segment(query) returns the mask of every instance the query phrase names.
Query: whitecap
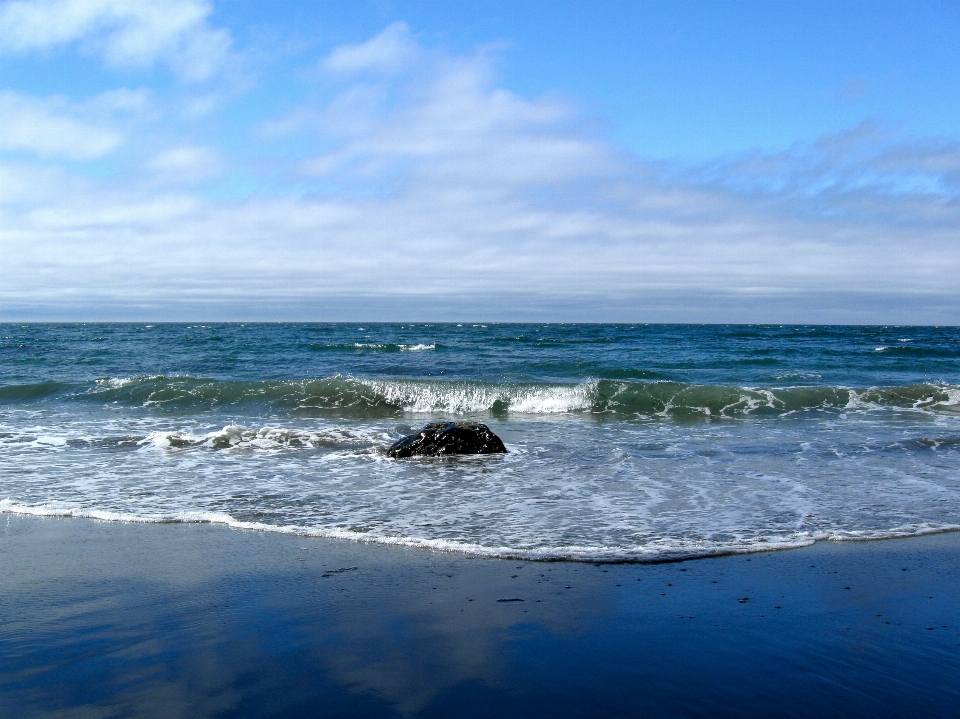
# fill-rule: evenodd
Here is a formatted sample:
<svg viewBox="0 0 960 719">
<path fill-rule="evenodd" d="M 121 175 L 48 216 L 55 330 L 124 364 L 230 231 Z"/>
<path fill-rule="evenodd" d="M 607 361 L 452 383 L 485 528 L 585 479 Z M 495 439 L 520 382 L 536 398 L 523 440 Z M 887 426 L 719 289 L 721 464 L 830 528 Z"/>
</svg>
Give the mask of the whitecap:
<svg viewBox="0 0 960 719">
<path fill-rule="evenodd" d="M 587 410 L 592 406 L 596 393 L 597 382 L 591 382 L 578 385 L 513 385 L 501 386 L 464 382 L 429 383 L 410 381 L 368 381 L 362 383 L 372 389 L 388 403 L 400 407 L 405 411 L 416 413 L 455 413 L 460 414 L 483 413 L 496 408 L 509 409 L 511 413 L 530 414 L 555 414 Z"/>
<path fill-rule="evenodd" d="M 165 448 L 181 449 L 185 448 L 278 450 L 283 449 L 331 447 L 347 445 L 383 443 L 393 438 L 383 431 L 340 428 L 331 428 L 312 430 L 299 428 L 265 427 L 258 429 L 232 424 L 211 432 L 195 433 L 184 430 L 150 432 L 139 444 Z"/>
</svg>

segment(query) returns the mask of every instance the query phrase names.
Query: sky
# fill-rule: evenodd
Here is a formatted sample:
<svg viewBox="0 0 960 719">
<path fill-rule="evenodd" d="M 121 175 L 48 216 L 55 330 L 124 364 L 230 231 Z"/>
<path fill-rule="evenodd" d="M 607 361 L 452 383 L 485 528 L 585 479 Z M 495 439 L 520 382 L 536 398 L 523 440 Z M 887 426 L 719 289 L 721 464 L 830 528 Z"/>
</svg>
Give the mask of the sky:
<svg viewBox="0 0 960 719">
<path fill-rule="evenodd" d="M 451 2 L 186 0 L 8 0 L 0 3 L 0 321 L 276 321 L 540 321 L 960 324 L 960 4 L 953 2 L 629 2 L 497 1 Z"/>
</svg>

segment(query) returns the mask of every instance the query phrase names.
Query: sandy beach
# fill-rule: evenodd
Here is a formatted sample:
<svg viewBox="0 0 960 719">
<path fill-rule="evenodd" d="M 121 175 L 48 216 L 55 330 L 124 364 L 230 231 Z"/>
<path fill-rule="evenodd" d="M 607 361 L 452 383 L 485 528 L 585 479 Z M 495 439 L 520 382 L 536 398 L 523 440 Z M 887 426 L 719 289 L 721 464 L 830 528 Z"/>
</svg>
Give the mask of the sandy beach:
<svg viewBox="0 0 960 719">
<path fill-rule="evenodd" d="M 237 530 L 206 524 L 135 524 L 9 515 L 0 516 L 0 715 L 9 717 L 448 716 L 618 716 L 947 717 L 960 705 L 960 532 L 876 542 L 822 542 L 805 549 L 660 564 L 593 564 L 494 560 L 433 551 Z"/>
</svg>

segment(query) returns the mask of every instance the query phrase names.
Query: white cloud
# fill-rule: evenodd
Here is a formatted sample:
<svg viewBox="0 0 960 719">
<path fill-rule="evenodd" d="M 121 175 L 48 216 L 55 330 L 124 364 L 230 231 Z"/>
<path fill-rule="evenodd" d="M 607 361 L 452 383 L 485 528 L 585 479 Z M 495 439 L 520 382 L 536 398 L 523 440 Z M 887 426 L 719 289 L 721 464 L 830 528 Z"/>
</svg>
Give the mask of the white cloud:
<svg viewBox="0 0 960 719">
<path fill-rule="evenodd" d="M 402 71 L 410 60 L 417 55 L 419 48 L 411 36 L 407 23 L 395 22 L 366 42 L 352 45 L 343 45 L 336 47 L 322 63 L 323 69 L 332 74 L 346 76 L 364 73 L 391 75 Z"/>
<path fill-rule="evenodd" d="M 194 119 L 202 118 L 211 114 L 222 106 L 224 98 L 220 93 L 214 92 L 183 98 L 179 103 L 179 110 L 182 117 L 189 119 Z"/>
<path fill-rule="evenodd" d="M 128 88 L 119 88 L 104 92 L 91 98 L 87 104 L 93 111 L 110 115 L 123 115 L 137 117 L 155 114 L 153 94 L 149 89 L 143 88 L 132 89 Z"/>
<path fill-rule="evenodd" d="M 27 151 L 45 158 L 60 157 L 72 160 L 89 160 L 109 154 L 120 144 L 122 137 L 118 132 L 74 118 L 63 100 L 40 100 L 9 91 L 0 91 L 0 150 Z"/>
<path fill-rule="evenodd" d="M 575 110 L 567 104 L 547 99 L 528 100 L 493 85 L 490 59 L 483 55 L 452 60 L 439 59 L 426 74 L 403 78 L 394 93 L 408 99 L 385 110 L 382 100 L 390 94 L 360 83 L 346 87 L 325 106 L 316 129 L 339 144 L 333 151 L 304 161 L 303 168 L 309 174 L 335 176 L 341 181 L 355 177 L 365 183 L 379 179 L 392 183 L 399 168 L 418 183 L 440 182 L 444 187 L 483 187 L 508 194 L 523 186 L 550 185 L 616 174 L 626 169 L 616 151 L 605 143 L 590 137 L 577 124 Z"/>
<path fill-rule="evenodd" d="M 164 151 L 154 156 L 148 160 L 145 166 L 147 170 L 169 182 L 190 183 L 204 180 L 219 174 L 222 164 L 218 154 L 209 148 L 194 146 L 181 146 Z"/>
<path fill-rule="evenodd" d="M 755 154 L 692 168 L 639 160 L 601 138 L 570 104 L 547 98 L 525 98 L 497 87 L 488 56 L 448 58 L 419 51 L 374 81 L 364 73 L 340 86 L 336 97 L 302 105 L 272 125 L 276 136 L 309 130 L 324 152 L 290 160 L 287 192 L 230 203 L 162 189 L 142 177 L 121 185 L 78 181 L 36 170 L 37 195 L 22 186 L 17 201 L 0 199 L 0 240 L 5 252 L 0 268 L 0 310 L 10 317 L 87 307 L 110 316 L 197 317 L 452 319 L 456 317 L 716 321 L 960 322 L 960 260 L 956 146 L 946 141 L 915 140 L 866 126 L 779 154 Z M 145 163 L 150 173 L 187 178 L 214 171 L 221 162 L 208 149 L 188 144 L 168 149 Z M 900 182 L 913 175 L 931 180 L 924 186 Z"/>
<path fill-rule="evenodd" d="M 917 139 L 866 122 L 842 132 L 825 136 L 810 144 L 798 144 L 785 152 L 772 154 L 754 153 L 712 163 L 688 173 L 687 179 L 727 188 L 743 194 L 789 204 L 797 211 L 872 223 L 932 222 L 938 216 L 946 223 L 956 222 L 957 202 L 960 198 L 960 143 L 936 138 Z"/>
<path fill-rule="evenodd" d="M 38 0 L 31 2 L 16 0 L 0 6 L 0 45 L 7 53 L 47 49 L 79 42 L 88 50 L 100 54 L 109 65 L 117 67 L 148 67 L 159 61 L 165 62 L 184 79 L 195 81 L 207 79 L 218 71 L 228 56 L 231 40 L 227 30 L 211 28 L 207 20 L 213 9 L 206 0 Z"/>
</svg>

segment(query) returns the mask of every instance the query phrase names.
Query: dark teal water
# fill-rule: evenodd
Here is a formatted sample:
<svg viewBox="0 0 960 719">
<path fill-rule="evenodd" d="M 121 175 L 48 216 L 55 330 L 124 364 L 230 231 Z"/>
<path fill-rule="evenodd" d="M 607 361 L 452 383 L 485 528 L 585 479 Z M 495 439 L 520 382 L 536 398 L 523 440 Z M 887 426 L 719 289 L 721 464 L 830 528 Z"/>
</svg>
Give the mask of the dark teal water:
<svg viewBox="0 0 960 719">
<path fill-rule="evenodd" d="M 0 325 L 0 507 L 5 511 L 79 515 L 139 521 L 222 521 L 236 526 L 414 545 L 501 556 L 617 560 L 640 560 L 803 545 L 817 539 L 872 538 L 941 530 L 960 526 L 960 329 L 901 327 L 429 324 L 99 324 L 25 325 Z M 451 417 L 479 418 L 502 436 L 510 451 L 507 456 L 398 461 L 385 458 L 383 448 L 426 421 Z"/>
</svg>

